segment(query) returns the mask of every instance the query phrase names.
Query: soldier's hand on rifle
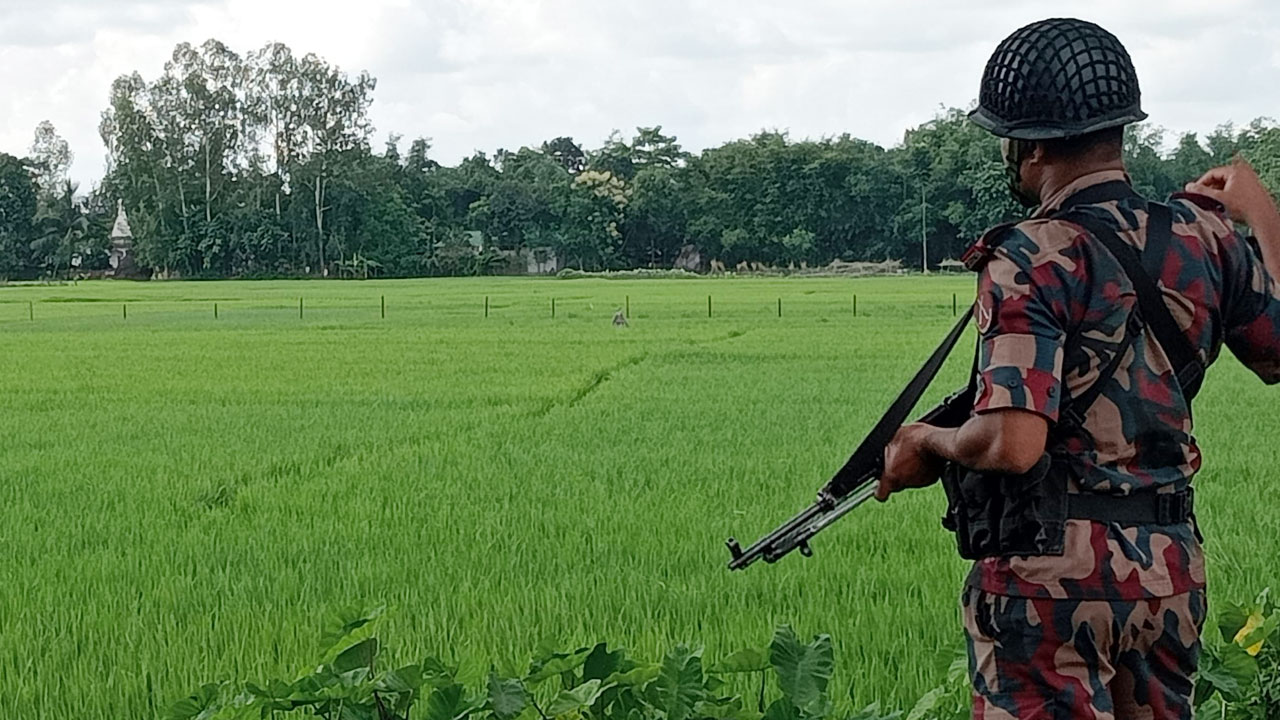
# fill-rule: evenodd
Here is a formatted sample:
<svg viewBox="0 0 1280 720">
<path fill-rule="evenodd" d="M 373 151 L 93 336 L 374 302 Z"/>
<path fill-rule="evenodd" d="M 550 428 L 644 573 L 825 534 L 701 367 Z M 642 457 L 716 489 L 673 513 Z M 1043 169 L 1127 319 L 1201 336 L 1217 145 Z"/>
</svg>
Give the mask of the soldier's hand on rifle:
<svg viewBox="0 0 1280 720">
<path fill-rule="evenodd" d="M 925 487 L 938 481 L 945 466 L 943 459 L 927 451 L 926 438 L 939 429 L 922 423 L 904 425 L 897 433 L 885 450 L 884 468 L 876 488 L 876 499 L 883 502 L 893 493 L 904 489 Z"/>
<path fill-rule="evenodd" d="M 1199 179 L 1186 185 L 1186 191 L 1202 194 L 1214 198 L 1225 206 L 1231 219 L 1253 227 L 1273 219 L 1278 212 L 1272 197 L 1251 165 L 1238 155 L 1231 164 L 1209 170 Z"/>
</svg>

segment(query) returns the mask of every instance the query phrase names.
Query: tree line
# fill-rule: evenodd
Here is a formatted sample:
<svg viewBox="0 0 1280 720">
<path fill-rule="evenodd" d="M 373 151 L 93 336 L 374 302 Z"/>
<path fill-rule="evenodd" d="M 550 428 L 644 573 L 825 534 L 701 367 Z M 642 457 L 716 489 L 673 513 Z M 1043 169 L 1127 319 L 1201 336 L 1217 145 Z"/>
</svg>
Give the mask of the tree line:
<svg viewBox="0 0 1280 720">
<path fill-rule="evenodd" d="M 99 127 L 109 160 L 102 183 L 82 195 L 68 178 L 72 151 L 49 122 L 41 123 L 23 156 L 0 153 L 0 278 L 54 278 L 104 267 L 118 200 L 127 209 L 140 265 L 182 277 L 279 277 L 352 274 L 399 276 L 481 274 L 500 270 L 504 251 L 546 248 L 568 267 L 590 270 L 668 267 L 687 244 L 725 263 L 807 264 L 898 259 L 918 268 L 925 236 L 931 265 L 955 256 L 985 228 L 1022 213 L 1009 197 L 997 143 L 956 109 L 945 109 L 888 149 L 847 135 L 816 140 L 793 140 L 785 132 L 767 131 L 692 154 L 659 125 L 611 135 L 599 148 L 586 148 L 568 136 L 513 150 L 479 151 L 450 167 L 431 159 L 431 139 L 390 135 L 379 148 L 368 114 L 377 83 L 368 73 L 351 74 L 313 54 L 300 56 L 278 42 L 243 55 L 212 39 L 201 45 L 179 44 L 159 76 L 150 80 L 135 72 L 115 80 Z M 1188 132 L 1170 143 L 1159 126 L 1137 125 L 1126 134 L 1125 156 L 1137 190 L 1160 198 L 1239 152 L 1253 159 L 1268 186 L 1280 190 L 1280 126 L 1265 118 L 1241 127 L 1226 125 L 1203 137 Z"/>
</svg>

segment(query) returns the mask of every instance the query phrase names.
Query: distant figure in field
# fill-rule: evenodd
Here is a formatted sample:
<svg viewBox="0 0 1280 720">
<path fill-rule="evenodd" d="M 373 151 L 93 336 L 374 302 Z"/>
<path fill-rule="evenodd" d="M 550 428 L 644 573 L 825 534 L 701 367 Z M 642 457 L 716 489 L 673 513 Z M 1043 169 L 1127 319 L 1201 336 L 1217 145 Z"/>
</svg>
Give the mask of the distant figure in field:
<svg viewBox="0 0 1280 720">
<path fill-rule="evenodd" d="M 619 309 L 615 314 L 612 322 L 615 327 L 625 327 L 630 326 L 623 310 Z"/>
</svg>

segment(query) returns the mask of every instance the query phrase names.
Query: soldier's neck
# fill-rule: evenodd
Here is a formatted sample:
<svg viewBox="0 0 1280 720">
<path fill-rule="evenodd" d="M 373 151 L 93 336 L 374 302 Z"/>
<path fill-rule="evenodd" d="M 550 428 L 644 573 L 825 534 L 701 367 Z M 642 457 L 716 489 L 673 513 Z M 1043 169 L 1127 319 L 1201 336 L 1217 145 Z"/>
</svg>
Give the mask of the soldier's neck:
<svg viewBox="0 0 1280 720">
<path fill-rule="evenodd" d="M 1048 165 L 1043 168 L 1041 179 L 1039 197 L 1043 199 L 1052 198 L 1062 190 L 1084 176 L 1103 171 L 1127 171 L 1121 158 L 1105 160 L 1081 160 Z"/>
</svg>

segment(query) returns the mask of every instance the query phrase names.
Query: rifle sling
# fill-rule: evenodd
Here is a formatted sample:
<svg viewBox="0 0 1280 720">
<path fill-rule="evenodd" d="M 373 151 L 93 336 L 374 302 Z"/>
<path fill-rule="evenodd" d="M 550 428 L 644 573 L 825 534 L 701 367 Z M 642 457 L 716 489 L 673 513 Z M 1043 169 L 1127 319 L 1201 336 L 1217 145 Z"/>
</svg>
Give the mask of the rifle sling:
<svg viewBox="0 0 1280 720">
<path fill-rule="evenodd" d="M 882 466 L 885 448 L 908 417 L 965 331 L 973 312 L 972 304 L 962 315 L 952 329 L 908 383 L 840 470 L 833 477 L 823 489 L 823 493 L 839 499 L 856 488 L 860 483 L 879 475 Z"/>
</svg>

